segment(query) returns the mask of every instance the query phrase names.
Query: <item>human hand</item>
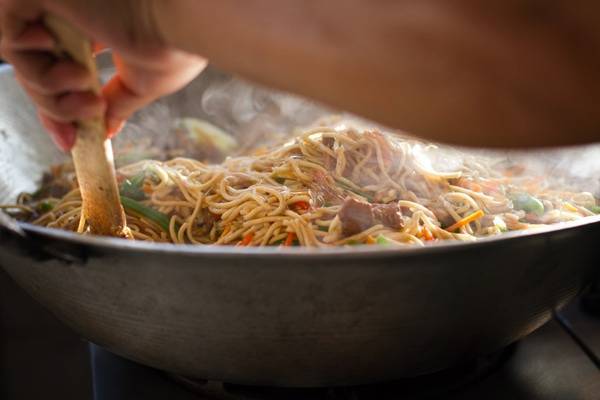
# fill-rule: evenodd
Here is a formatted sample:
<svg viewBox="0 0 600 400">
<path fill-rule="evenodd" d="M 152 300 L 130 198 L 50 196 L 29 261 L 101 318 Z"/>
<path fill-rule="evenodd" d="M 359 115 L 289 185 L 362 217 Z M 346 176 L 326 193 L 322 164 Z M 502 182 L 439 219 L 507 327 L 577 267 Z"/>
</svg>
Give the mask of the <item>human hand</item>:
<svg viewBox="0 0 600 400">
<path fill-rule="evenodd" d="M 16 77 L 38 108 L 40 119 L 58 146 L 65 151 L 71 149 L 77 136 L 73 121 L 104 115 L 107 122 L 108 135 L 112 136 L 119 131 L 124 121 L 134 112 L 160 97 L 175 92 L 188 83 L 204 69 L 207 60 L 163 45 L 153 26 L 151 2 L 138 2 L 118 0 L 105 1 L 95 0 L 85 2 L 64 0 L 0 0 L 0 49 L 0 53 L 5 60 L 13 65 Z M 44 13 L 53 13 L 69 21 L 94 41 L 96 52 L 109 46 L 113 51 L 113 57 L 117 72 L 102 90 L 101 97 L 91 91 L 93 79 L 85 68 L 72 61 L 58 58 L 53 54 L 56 44 L 54 38 L 41 22 Z"/>
</svg>

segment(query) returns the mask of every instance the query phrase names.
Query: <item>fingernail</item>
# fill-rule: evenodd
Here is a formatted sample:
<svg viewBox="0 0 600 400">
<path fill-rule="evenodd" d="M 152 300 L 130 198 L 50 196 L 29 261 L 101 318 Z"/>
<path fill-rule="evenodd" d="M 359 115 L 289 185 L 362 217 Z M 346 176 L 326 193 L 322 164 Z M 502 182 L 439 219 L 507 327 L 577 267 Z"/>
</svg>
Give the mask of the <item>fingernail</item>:
<svg viewBox="0 0 600 400">
<path fill-rule="evenodd" d="M 107 136 L 110 140 L 111 139 L 122 130 L 125 124 L 125 120 L 113 118 L 109 118 L 107 122 Z"/>
</svg>

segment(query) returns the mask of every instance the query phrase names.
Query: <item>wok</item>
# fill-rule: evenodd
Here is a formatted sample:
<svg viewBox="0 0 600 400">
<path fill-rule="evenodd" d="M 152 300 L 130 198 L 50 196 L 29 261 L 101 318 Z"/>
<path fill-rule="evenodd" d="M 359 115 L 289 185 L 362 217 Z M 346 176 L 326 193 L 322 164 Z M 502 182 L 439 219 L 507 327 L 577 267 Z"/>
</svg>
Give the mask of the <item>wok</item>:
<svg viewBox="0 0 600 400">
<path fill-rule="evenodd" d="M 595 273 L 600 221 L 599 217 L 532 232 L 511 233 L 473 243 L 443 243 L 423 248 L 391 249 L 261 249 L 179 246 L 132 242 L 107 238 L 87 237 L 21 224 L 10 229 L 6 223 L 0 231 L 0 264 L 22 287 L 85 338 L 127 358 L 167 371 L 189 377 L 258 385 L 301 386 L 345 385 L 389 380 L 433 372 L 497 350 L 525 336 L 548 321 L 554 308 L 560 308 L 579 293 Z M 42 132 L 31 105 L 14 82 L 10 69 L 0 71 L 0 202 L 13 201 L 17 193 L 34 189 L 42 171 L 62 157 Z M 223 76 L 209 70 L 184 91 L 166 101 L 166 107 L 182 109 L 185 114 L 203 114 L 190 103 L 210 84 Z M 157 122 L 149 110 L 138 121 Z"/>
</svg>

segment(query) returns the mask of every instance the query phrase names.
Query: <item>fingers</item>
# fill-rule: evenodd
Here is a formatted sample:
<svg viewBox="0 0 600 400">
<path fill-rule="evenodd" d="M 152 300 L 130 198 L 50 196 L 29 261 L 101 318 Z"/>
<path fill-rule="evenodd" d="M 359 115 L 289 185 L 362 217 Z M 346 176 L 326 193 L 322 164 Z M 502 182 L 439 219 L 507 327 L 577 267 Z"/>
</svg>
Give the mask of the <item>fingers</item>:
<svg viewBox="0 0 600 400">
<path fill-rule="evenodd" d="M 103 99 L 88 91 L 82 92 L 68 92 L 60 94 L 48 94 L 39 91 L 27 81 L 22 79 L 17 72 L 16 76 L 24 89 L 38 107 L 47 115 L 58 121 L 65 122 L 69 122 L 101 116 L 106 111 L 106 106 Z"/>
<path fill-rule="evenodd" d="M 207 60 L 175 51 L 171 51 L 162 56 L 163 63 L 158 68 L 152 65 L 150 66 L 146 63 L 139 63 L 126 60 L 118 55 L 114 55 L 114 61 L 118 72 L 103 89 L 103 97 L 107 103 L 107 111 L 106 116 L 109 138 L 115 135 L 121 128 L 125 120 L 138 110 L 144 107 L 153 101 L 161 97 L 172 93 L 180 89 L 195 78 L 207 66 Z"/>
<path fill-rule="evenodd" d="M 52 51 L 55 47 L 55 41 L 52 36 L 42 24 L 36 22 L 28 25 L 23 30 L 23 31 L 10 41 L 10 42 L 14 50 L 41 50 Z"/>
<path fill-rule="evenodd" d="M 106 121 L 109 139 L 119 132 L 123 126 L 126 119 L 138 110 L 142 108 L 155 99 L 151 96 L 142 96 L 135 93 L 123 82 L 121 76 L 117 75 L 111 79 L 103 89 L 103 97 L 106 101 L 108 105 L 106 116 Z"/>
<path fill-rule="evenodd" d="M 50 135 L 57 147 L 66 152 L 70 150 L 74 146 L 76 139 L 76 127 L 71 123 L 65 123 L 57 121 L 41 112 L 40 111 L 39 117 L 42 124 L 50 134 Z"/>
<path fill-rule="evenodd" d="M 104 100 L 90 91 L 93 84 L 93 78 L 85 68 L 72 61 L 59 59 L 54 56 L 55 40 L 43 25 L 36 22 L 24 23 L 17 18 L 8 21 L 4 17 L 2 24 L 4 34 L 1 41 L 2 56 L 15 68 L 15 76 L 29 96 L 38 107 L 41 122 L 50 133 L 57 146 L 66 151 L 72 147 L 75 141 L 75 130 L 73 122 L 103 115 L 106 109 Z"/>
</svg>

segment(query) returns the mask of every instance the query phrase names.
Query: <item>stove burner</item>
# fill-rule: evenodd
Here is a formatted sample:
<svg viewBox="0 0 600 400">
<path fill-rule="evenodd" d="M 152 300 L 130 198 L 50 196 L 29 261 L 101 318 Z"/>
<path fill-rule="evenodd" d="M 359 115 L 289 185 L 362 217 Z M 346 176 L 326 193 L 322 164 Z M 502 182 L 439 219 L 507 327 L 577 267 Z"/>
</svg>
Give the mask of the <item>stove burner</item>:
<svg viewBox="0 0 600 400">
<path fill-rule="evenodd" d="M 455 392 L 484 379 L 504 364 L 515 351 L 516 344 L 488 356 L 482 357 L 472 362 L 433 374 L 415 378 L 405 379 L 380 384 L 364 385 L 349 387 L 323 388 L 287 388 L 257 387 L 231 384 L 213 381 L 200 381 L 172 375 L 168 376 L 194 393 L 203 397 L 218 400 L 278 400 L 282 399 L 293 400 L 364 400 L 376 398 L 380 400 L 395 400 L 399 398 L 424 399 Z"/>
</svg>

